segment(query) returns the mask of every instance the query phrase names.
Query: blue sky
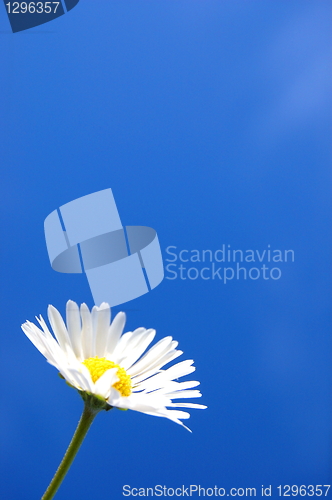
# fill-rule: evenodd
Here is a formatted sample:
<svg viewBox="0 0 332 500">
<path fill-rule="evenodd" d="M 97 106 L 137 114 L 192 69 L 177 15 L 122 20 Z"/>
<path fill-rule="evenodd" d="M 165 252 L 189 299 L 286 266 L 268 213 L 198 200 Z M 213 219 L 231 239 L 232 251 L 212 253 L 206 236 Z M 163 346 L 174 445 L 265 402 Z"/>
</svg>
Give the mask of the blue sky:
<svg viewBox="0 0 332 500">
<path fill-rule="evenodd" d="M 2 251 L 2 391 L 3 497 L 16 500 L 40 498 L 54 472 L 71 437 L 82 408 L 80 397 L 64 383 L 20 331 L 20 324 L 45 311 L 50 302 L 63 313 L 67 299 L 94 305 L 85 276 L 55 273 L 49 264 L 43 231 L 44 217 L 63 204 L 95 191 L 111 187 L 124 225 L 150 225 L 158 234 L 166 266 L 169 245 L 177 251 L 230 248 L 246 250 L 293 249 L 295 262 L 264 263 L 281 269 L 280 279 L 204 279 L 166 279 L 149 294 L 113 309 L 127 311 L 129 329 L 141 326 L 157 328 L 157 340 L 169 334 L 178 340 L 186 358 L 194 358 L 206 411 L 191 411 L 190 434 L 171 422 L 133 412 L 112 411 L 98 416 L 57 498 L 89 500 L 101 492 L 105 498 L 122 499 L 122 486 L 142 487 L 191 485 L 232 488 L 272 485 L 274 497 L 280 484 L 330 484 L 331 478 L 331 127 L 331 2 L 319 0 L 283 1 L 206 0 L 89 2 L 82 0 L 71 12 L 45 25 L 12 35 L 4 7 L 0 9 L 1 73 Z M 205 263 L 178 261 L 174 264 L 203 269 Z M 262 263 L 246 263 L 247 271 Z"/>
</svg>

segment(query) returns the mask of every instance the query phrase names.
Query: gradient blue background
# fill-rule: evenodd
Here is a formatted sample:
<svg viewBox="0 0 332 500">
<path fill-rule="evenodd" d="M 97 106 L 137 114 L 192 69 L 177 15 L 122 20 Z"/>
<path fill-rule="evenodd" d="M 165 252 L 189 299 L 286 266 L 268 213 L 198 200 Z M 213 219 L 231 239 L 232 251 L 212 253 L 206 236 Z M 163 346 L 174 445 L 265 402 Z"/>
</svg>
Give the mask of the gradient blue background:
<svg viewBox="0 0 332 500">
<path fill-rule="evenodd" d="M 128 313 L 128 329 L 143 326 L 157 328 L 157 339 L 170 334 L 179 340 L 186 358 L 194 358 L 207 411 L 191 411 L 191 434 L 171 422 L 133 412 L 113 411 L 99 415 L 57 497 L 61 499 L 120 499 L 123 484 L 137 486 L 199 484 L 205 487 L 256 487 L 259 493 L 262 484 L 331 484 L 331 153 L 330 144 L 331 122 L 330 54 L 332 5 L 330 1 L 155 0 L 81 1 L 73 11 L 50 23 L 13 36 L 4 8 L 0 8 L 1 78 L 1 132 L 2 270 L 1 383 L 2 499 L 39 499 L 53 474 L 72 435 L 83 405 L 78 395 L 64 384 L 20 330 L 20 324 L 40 313 L 44 315 L 50 302 L 63 313 L 67 299 L 94 305 L 85 276 L 54 273 L 49 264 L 43 233 L 43 219 L 58 206 L 92 192 L 112 187 L 123 224 L 151 226 L 157 230 L 163 251 L 171 244 L 181 249 L 219 249 L 223 243 L 241 249 L 270 247 L 295 250 L 295 263 L 283 265 L 281 280 L 233 281 L 225 285 L 218 280 L 165 280 L 154 291 L 121 307 Z"/>
</svg>

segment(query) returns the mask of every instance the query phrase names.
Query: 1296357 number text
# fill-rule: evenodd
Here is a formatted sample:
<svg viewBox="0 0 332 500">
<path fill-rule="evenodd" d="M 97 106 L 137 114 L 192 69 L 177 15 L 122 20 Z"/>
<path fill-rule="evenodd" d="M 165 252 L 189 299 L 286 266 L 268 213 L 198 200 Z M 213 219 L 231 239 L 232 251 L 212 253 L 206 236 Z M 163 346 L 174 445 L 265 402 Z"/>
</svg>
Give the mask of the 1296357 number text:
<svg viewBox="0 0 332 500">
<path fill-rule="evenodd" d="M 52 13 L 56 13 L 57 10 L 61 2 L 53 2 L 47 1 L 45 2 L 8 2 L 6 5 L 8 14 L 22 14 L 29 13 L 31 14 L 36 13 L 40 14 L 45 13 L 47 14 Z"/>
</svg>

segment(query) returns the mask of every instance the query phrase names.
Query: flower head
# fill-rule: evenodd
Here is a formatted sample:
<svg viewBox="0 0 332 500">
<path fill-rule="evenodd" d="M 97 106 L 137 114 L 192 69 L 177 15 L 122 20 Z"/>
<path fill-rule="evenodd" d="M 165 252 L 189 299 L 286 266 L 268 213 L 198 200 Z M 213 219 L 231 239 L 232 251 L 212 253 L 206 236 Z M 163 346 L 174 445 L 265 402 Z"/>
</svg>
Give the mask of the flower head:
<svg viewBox="0 0 332 500">
<path fill-rule="evenodd" d="M 79 307 L 74 301 L 68 301 L 66 309 L 66 325 L 57 309 L 50 305 L 48 309 L 48 316 L 55 338 L 51 333 L 42 316 L 36 318 L 41 328 L 27 320 L 22 326 L 23 331 L 35 346 L 45 357 L 49 363 L 57 368 L 64 379 L 81 393 L 83 398 L 92 396 L 104 402 L 105 408 L 116 407 L 123 409 L 131 409 L 151 415 L 165 417 L 183 426 L 182 420 L 190 417 L 188 412 L 168 408 L 206 408 L 205 406 L 191 403 L 174 403 L 173 400 L 200 397 L 201 393 L 193 388 L 200 384 L 196 381 L 178 382 L 174 380 L 194 372 L 193 360 L 182 361 L 166 369 L 161 368 L 182 354 L 182 351 L 176 349 L 178 344 L 172 337 L 165 337 L 145 352 L 153 340 L 156 332 L 152 329 L 139 328 L 132 332 L 123 333 L 126 318 L 123 312 L 118 313 L 110 325 L 110 306 L 103 302 L 100 307 L 93 306 L 91 313 L 85 303 Z"/>
</svg>

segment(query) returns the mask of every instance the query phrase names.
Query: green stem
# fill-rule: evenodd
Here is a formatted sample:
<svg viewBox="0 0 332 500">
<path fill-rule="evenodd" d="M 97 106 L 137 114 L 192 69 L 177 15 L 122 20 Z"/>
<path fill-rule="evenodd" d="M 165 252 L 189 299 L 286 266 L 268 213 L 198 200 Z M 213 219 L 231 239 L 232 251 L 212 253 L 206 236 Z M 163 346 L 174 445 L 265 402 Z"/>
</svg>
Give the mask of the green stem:
<svg viewBox="0 0 332 500">
<path fill-rule="evenodd" d="M 56 493 L 69 469 L 85 437 L 98 411 L 94 410 L 88 403 L 85 403 L 84 409 L 73 437 L 61 462 L 52 480 L 44 494 L 41 500 L 49 500 L 53 499 Z"/>
</svg>

